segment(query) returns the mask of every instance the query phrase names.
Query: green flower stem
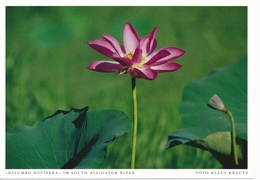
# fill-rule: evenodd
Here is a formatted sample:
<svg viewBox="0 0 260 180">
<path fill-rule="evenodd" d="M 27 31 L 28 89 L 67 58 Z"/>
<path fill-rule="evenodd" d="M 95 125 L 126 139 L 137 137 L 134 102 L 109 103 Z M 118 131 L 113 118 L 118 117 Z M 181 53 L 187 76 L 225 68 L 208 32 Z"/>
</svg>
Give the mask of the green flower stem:
<svg viewBox="0 0 260 180">
<path fill-rule="evenodd" d="M 232 133 L 232 144 L 234 152 L 234 156 L 235 164 L 237 165 L 239 164 L 238 159 L 237 151 L 236 142 L 236 137 L 235 124 L 234 119 L 232 114 L 228 109 L 227 113 L 229 117 L 231 123 Z"/>
<path fill-rule="evenodd" d="M 132 78 L 132 88 L 133 104 L 133 121 L 132 138 L 132 148 L 131 165 L 131 169 L 134 169 L 135 167 L 135 162 L 136 148 L 137 132 L 137 102 L 136 83 L 136 79 L 134 78 Z"/>
</svg>

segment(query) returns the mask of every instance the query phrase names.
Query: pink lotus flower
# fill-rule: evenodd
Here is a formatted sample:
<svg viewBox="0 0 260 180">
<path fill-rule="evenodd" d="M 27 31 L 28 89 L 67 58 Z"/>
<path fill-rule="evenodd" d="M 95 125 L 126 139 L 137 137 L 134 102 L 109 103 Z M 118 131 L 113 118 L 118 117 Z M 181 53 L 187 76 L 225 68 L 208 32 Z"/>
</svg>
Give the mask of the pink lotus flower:
<svg viewBox="0 0 260 180">
<path fill-rule="evenodd" d="M 87 42 L 88 45 L 97 51 L 108 57 L 109 57 L 116 61 L 110 61 L 104 60 L 96 61 L 90 64 L 87 68 L 94 71 L 105 72 L 119 72 L 119 74 L 124 74 L 128 72 L 132 77 L 137 78 L 142 78 L 152 80 L 156 78 L 158 73 L 174 71 L 180 68 L 182 66 L 179 64 L 174 62 L 170 62 L 170 60 L 175 59 L 183 55 L 185 51 L 181 49 L 173 47 L 168 47 L 159 49 L 154 51 L 156 47 L 157 43 L 155 38 L 157 27 L 155 27 L 149 35 L 139 38 L 135 30 L 131 24 L 127 23 L 124 26 L 124 30 L 123 34 L 124 40 L 124 47 L 120 45 L 118 41 L 112 36 L 108 34 L 103 34 L 104 39 L 99 40 L 95 40 Z"/>
</svg>

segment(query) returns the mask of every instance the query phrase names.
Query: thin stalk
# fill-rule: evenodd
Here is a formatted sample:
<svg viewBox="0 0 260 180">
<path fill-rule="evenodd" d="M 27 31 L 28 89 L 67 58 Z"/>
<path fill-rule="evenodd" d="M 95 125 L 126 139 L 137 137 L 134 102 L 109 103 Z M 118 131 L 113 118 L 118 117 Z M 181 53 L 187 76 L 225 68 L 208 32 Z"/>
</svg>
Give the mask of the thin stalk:
<svg viewBox="0 0 260 180">
<path fill-rule="evenodd" d="M 239 164 L 238 159 L 237 150 L 236 141 L 236 137 L 235 124 L 234 119 L 232 114 L 228 109 L 227 113 L 229 117 L 231 124 L 232 131 L 231 129 L 232 135 L 232 144 L 234 152 L 234 156 L 235 164 L 237 165 Z"/>
<path fill-rule="evenodd" d="M 137 133 L 137 102 L 136 83 L 136 79 L 134 78 L 132 78 L 132 88 L 133 104 L 133 121 L 132 138 L 132 146 L 131 163 L 131 169 L 135 169 L 135 163 L 136 149 Z"/>
</svg>

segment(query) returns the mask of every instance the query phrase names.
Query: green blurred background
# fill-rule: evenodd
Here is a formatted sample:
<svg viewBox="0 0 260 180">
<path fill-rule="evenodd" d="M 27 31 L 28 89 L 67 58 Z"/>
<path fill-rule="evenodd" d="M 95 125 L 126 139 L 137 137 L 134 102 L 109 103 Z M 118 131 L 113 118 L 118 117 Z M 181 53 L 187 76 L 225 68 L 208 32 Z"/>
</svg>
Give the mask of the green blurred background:
<svg viewBox="0 0 260 180">
<path fill-rule="evenodd" d="M 221 168 L 220 164 L 207 152 L 187 146 L 180 146 L 173 149 L 165 149 L 168 135 L 181 126 L 181 122 L 178 110 L 183 88 L 187 82 L 201 78 L 216 68 L 225 66 L 234 63 L 243 57 L 247 57 L 247 7 L 242 7 L 7 7 L 6 12 L 6 125 L 7 131 L 22 124 L 32 125 L 52 114 L 58 109 L 68 110 L 72 108 L 81 108 L 87 105 L 91 111 L 106 109 L 112 109 L 121 110 L 128 114 L 131 121 L 132 115 L 131 80 L 129 75 L 123 75 L 99 73 L 86 70 L 86 66 L 92 61 L 108 59 L 86 45 L 87 41 L 101 38 L 101 34 L 108 33 L 114 36 L 122 43 L 123 24 L 128 21 L 134 26 L 140 36 L 147 35 L 155 25 L 159 27 L 157 35 L 158 47 L 175 46 L 185 50 L 187 54 L 175 60 L 184 66 L 176 72 L 159 74 L 156 80 L 152 81 L 138 79 L 137 84 L 139 119 L 136 166 L 143 169 L 150 168 Z M 108 147 L 108 153 L 103 168 L 130 168 L 131 140 L 131 135 L 127 135 L 118 139 Z"/>
</svg>

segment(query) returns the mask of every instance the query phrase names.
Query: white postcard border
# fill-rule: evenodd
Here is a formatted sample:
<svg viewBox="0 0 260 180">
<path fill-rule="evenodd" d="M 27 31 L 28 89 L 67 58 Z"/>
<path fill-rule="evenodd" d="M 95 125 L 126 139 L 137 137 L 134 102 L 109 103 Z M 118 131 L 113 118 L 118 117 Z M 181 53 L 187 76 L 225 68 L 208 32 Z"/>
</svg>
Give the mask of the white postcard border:
<svg viewBox="0 0 260 180">
<path fill-rule="evenodd" d="M 50 0 L 42 1 L 38 1 L 6 0 L 2 0 L 0 8 L 1 34 L 1 70 L 0 79 L 2 85 L 0 89 L 0 98 L 1 102 L 0 107 L 0 115 L 1 119 L 0 128 L 0 178 L 114 178 L 160 178 L 194 178 L 198 179 L 203 178 L 216 178 L 220 179 L 224 178 L 251 179 L 255 178 L 257 173 L 255 165 L 259 156 L 256 150 L 256 144 L 255 139 L 256 135 L 259 131 L 259 113 L 256 106 L 259 101 L 259 86 L 257 82 L 258 73 L 256 67 L 260 67 L 259 64 L 260 59 L 256 49 L 257 40 L 259 40 L 260 31 L 259 26 L 256 22 L 257 16 L 260 17 L 258 9 L 257 11 L 256 1 L 250 0 L 197 0 L 185 0 L 173 1 L 165 0 L 164 2 L 160 1 L 148 1 L 144 0 L 141 2 L 133 1 L 129 2 L 125 2 L 117 0 L 105 1 L 107 0 L 85 1 L 76 0 L 72 1 L 64 1 L 56 0 L 55 2 Z M 248 145 L 248 169 L 242 170 L 208 169 L 138 169 L 134 170 L 126 169 L 99 169 L 95 170 L 91 169 L 85 170 L 6 170 L 5 167 L 5 27 L 5 7 L 8 6 L 87 6 L 134 6 L 145 6 L 149 5 L 156 6 L 248 6 L 248 140 L 249 138 Z M 255 121 L 258 117 L 258 122 Z"/>
</svg>

